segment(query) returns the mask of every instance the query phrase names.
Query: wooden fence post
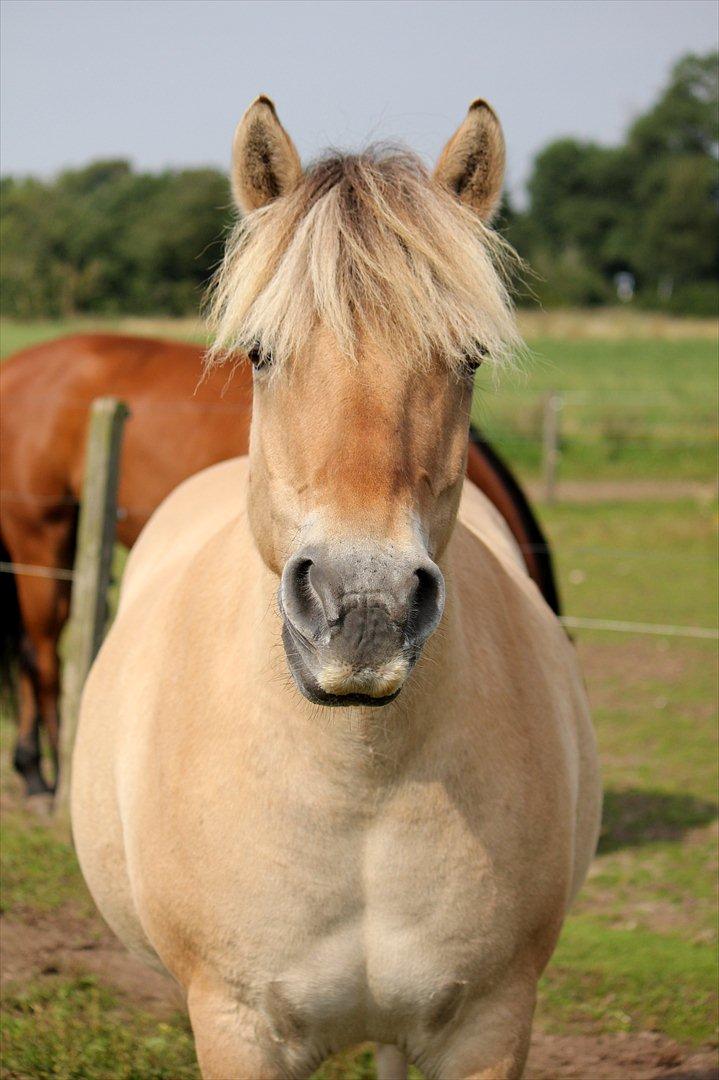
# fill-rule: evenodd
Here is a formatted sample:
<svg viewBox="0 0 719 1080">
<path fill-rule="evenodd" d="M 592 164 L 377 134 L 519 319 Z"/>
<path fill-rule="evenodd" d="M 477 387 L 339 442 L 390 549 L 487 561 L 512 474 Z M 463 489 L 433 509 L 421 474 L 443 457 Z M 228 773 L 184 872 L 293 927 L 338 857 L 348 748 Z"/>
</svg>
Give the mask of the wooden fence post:
<svg viewBox="0 0 719 1080">
<path fill-rule="evenodd" d="M 59 772 L 59 780 L 55 808 L 56 817 L 62 826 L 69 830 L 69 800 L 71 761 L 83 685 L 103 638 L 107 615 L 107 592 L 110 578 L 116 523 L 116 504 L 122 431 L 129 411 L 125 403 L 111 397 L 96 399 L 91 408 L 86 447 L 85 472 L 80 511 L 65 660 L 62 679 Z"/>
<path fill-rule="evenodd" d="M 550 391 L 545 398 L 543 414 L 542 449 L 543 491 L 545 501 L 552 504 L 556 499 L 557 472 L 560 455 L 559 439 L 560 431 L 560 412 L 563 406 L 563 398 L 561 394 L 555 391 Z"/>
</svg>

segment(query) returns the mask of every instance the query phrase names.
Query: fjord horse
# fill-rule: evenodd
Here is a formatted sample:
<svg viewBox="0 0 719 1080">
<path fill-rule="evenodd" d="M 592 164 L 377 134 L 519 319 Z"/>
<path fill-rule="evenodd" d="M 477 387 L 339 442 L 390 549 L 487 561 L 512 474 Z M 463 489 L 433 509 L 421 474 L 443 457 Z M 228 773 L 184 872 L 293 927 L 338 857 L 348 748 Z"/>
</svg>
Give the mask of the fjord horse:
<svg viewBox="0 0 719 1080">
<path fill-rule="evenodd" d="M 203 1077 L 263 1079 L 309 1076 L 327 1055 L 367 1038 L 379 1042 L 379 1077 L 398 1077 L 410 1059 L 430 1078 L 520 1077 L 527 1052 L 537 983 L 594 851 L 601 805 L 596 755 L 585 695 L 572 646 L 526 570 L 510 531 L 489 501 L 464 478 L 473 369 L 478 359 L 499 364 L 514 340 L 513 317 L 494 264 L 504 248 L 485 224 L 500 196 L 504 144 L 498 122 L 486 103 L 476 101 L 430 177 L 414 156 L 375 152 L 326 159 L 305 171 L 268 98 L 258 98 L 238 126 L 233 153 L 233 189 L 246 216 L 228 248 L 215 299 L 217 352 L 247 350 L 255 370 L 249 456 L 212 467 L 181 485 L 155 514 L 130 555 L 117 616 L 86 684 L 72 770 L 72 821 L 81 868 L 102 913 L 127 946 L 170 971 L 185 990 Z"/>
<path fill-rule="evenodd" d="M 0 369 L 1 434 L 0 440 L 0 560 L 29 568 L 14 579 L 0 571 L 0 597 L 4 680 L 18 678 L 18 736 L 13 760 L 31 796 L 49 789 L 41 769 L 39 731 L 44 726 L 52 749 L 57 749 L 59 674 L 58 640 L 68 612 L 78 510 L 82 483 L 88 410 L 94 398 L 112 394 L 128 402 L 132 414 L 125 427 L 119 497 L 118 539 L 130 548 L 153 511 L 178 483 L 212 464 L 247 452 L 252 386 L 250 369 L 241 365 L 230 379 L 226 370 L 211 369 L 202 380 L 204 350 L 196 345 L 109 334 L 74 335 L 29 348 L 9 358 Z M 468 458 L 468 474 L 503 513 L 524 553 L 529 571 L 554 609 L 558 606 L 550 555 L 540 529 L 516 481 L 486 442 L 474 432 Z M 65 574 L 56 579 L 32 568 L 47 568 Z"/>
</svg>

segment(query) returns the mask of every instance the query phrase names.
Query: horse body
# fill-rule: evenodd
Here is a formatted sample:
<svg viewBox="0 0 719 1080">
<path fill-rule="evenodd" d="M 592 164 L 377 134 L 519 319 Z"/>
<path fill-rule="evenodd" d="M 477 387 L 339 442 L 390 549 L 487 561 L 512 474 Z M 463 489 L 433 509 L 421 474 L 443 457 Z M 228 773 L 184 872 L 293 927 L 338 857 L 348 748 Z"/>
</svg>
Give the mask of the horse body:
<svg viewBox="0 0 719 1080">
<path fill-rule="evenodd" d="M 202 381 L 202 349 L 195 345 L 113 334 L 81 334 L 35 346 L 7 359 L 0 372 L 3 400 L 3 532 L 14 530 L 14 518 L 40 511 L 56 513 L 66 506 L 74 513 L 81 494 L 88 411 L 95 397 L 110 394 L 129 402 L 133 411 L 125 432 L 118 503 L 123 510 L 116 529 L 120 541 L 130 547 L 153 511 L 182 478 L 246 449 L 251 403 L 251 379 L 241 366 L 235 378 L 228 379 L 226 372 L 213 371 Z"/>
<path fill-rule="evenodd" d="M 485 224 L 500 198 L 504 144 L 498 120 L 484 101 L 474 102 L 432 176 L 409 154 L 382 153 L 329 157 L 302 173 L 298 156 L 267 98 L 250 107 L 235 136 L 232 186 L 247 213 L 230 243 L 216 287 L 214 356 L 245 350 L 254 368 L 249 459 L 221 464 L 189 480 L 165 502 L 132 550 L 118 614 L 86 685 L 72 769 L 72 821 L 80 864 L 101 910 L 123 940 L 169 970 L 186 990 L 201 1071 L 207 1079 L 306 1077 L 327 1054 L 368 1037 L 381 1041 L 380 1077 L 389 1080 L 404 1054 L 433 1078 L 517 1078 L 524 1068 L 538 979 L 594 851 L 601 793 L 591 723 L 573 648 L 524 566 L 510 532 L 489 502 L 465 480 L 474 370 L 479 362 L 500 364 L 517 340 L 509 299 L 496 264 L 506 248 Z"/>
<path fill-rule="evenodd" d="M 183 484 L 164 504 L 130 555 L 118 616 L 87 683 L 73 769 L 73 823 L 82 870 L 104 915 L 127 944 L 168 969 L 186 989 L 204 1076 L 306 1076 L 333 1051 L 368 1038 L 399 1045 L 430 1076 L 517 1076 L 526 1052 L 537 978 L 551 953 L 567 906 L 583 877 L 596 842 L 598 791 L 591 725 L 572 647 L 526 572 L 507 528 L 482 494 L 466 482 L 457 525 L 441 563 L 448 590 L 443 620 L 400 698 L 380 709 L 323 710 L 304 699 L 289 682 L 281 649 L 276 577 L 259 555 L 246 513 L 248 466 L 245 458 L 217 466 Z"/>
</svg>

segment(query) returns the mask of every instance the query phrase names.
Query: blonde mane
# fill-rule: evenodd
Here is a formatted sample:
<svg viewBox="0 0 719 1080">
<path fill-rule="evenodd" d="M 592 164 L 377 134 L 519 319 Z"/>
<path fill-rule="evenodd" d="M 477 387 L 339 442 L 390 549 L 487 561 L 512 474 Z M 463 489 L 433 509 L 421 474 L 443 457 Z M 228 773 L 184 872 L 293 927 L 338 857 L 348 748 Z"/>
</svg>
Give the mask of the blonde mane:
<svg viewBox="0 0 719 1080">
<path fill-rule="evenodd" d="M 422 366 L 438 355 L 456 371 L 480 349 L 491 363 L 503 364 L 520 344 L 504 270 L 516 257 L 506 242 L 434 180 L 416 156 L 405 151 L 372 148 L 359 155 L 330 155 L 309 168 L 294 191 L 247 215 L 237 224 L 212 287 L 210 313 L 214 342 L 207 356 L 210 365 L 256 345 L 280 367 L 299 354 L 320 324 L 334 336 L 342 353 L 356 358 L 359 341 L 369 341 L 393 362 Z"/>
</svg>

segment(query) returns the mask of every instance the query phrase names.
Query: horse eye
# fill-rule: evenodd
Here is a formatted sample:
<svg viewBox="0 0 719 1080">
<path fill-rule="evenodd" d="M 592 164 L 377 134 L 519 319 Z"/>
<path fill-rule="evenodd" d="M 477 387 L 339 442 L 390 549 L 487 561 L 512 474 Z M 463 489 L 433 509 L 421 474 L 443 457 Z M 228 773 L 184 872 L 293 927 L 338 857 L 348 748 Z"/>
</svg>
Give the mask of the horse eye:
<svg viewBox="0 0 719 1080">
<path fill-rule="evenodd" d="M 486 350 L 480 347 L 478 347 L 470 353 L 469 352 L 465 354 L 465 368 L 468 375 L 474 375 L 480 366 L 486 354 Z"/>
<path fill-rule="evenodd" d="M 267 368 L 272 362 L 272 356 L 270 352 L 262 350 L 259 343 L 255 343 L 247 350 L 247 354 L 255 370 Z"/>
</svg>

